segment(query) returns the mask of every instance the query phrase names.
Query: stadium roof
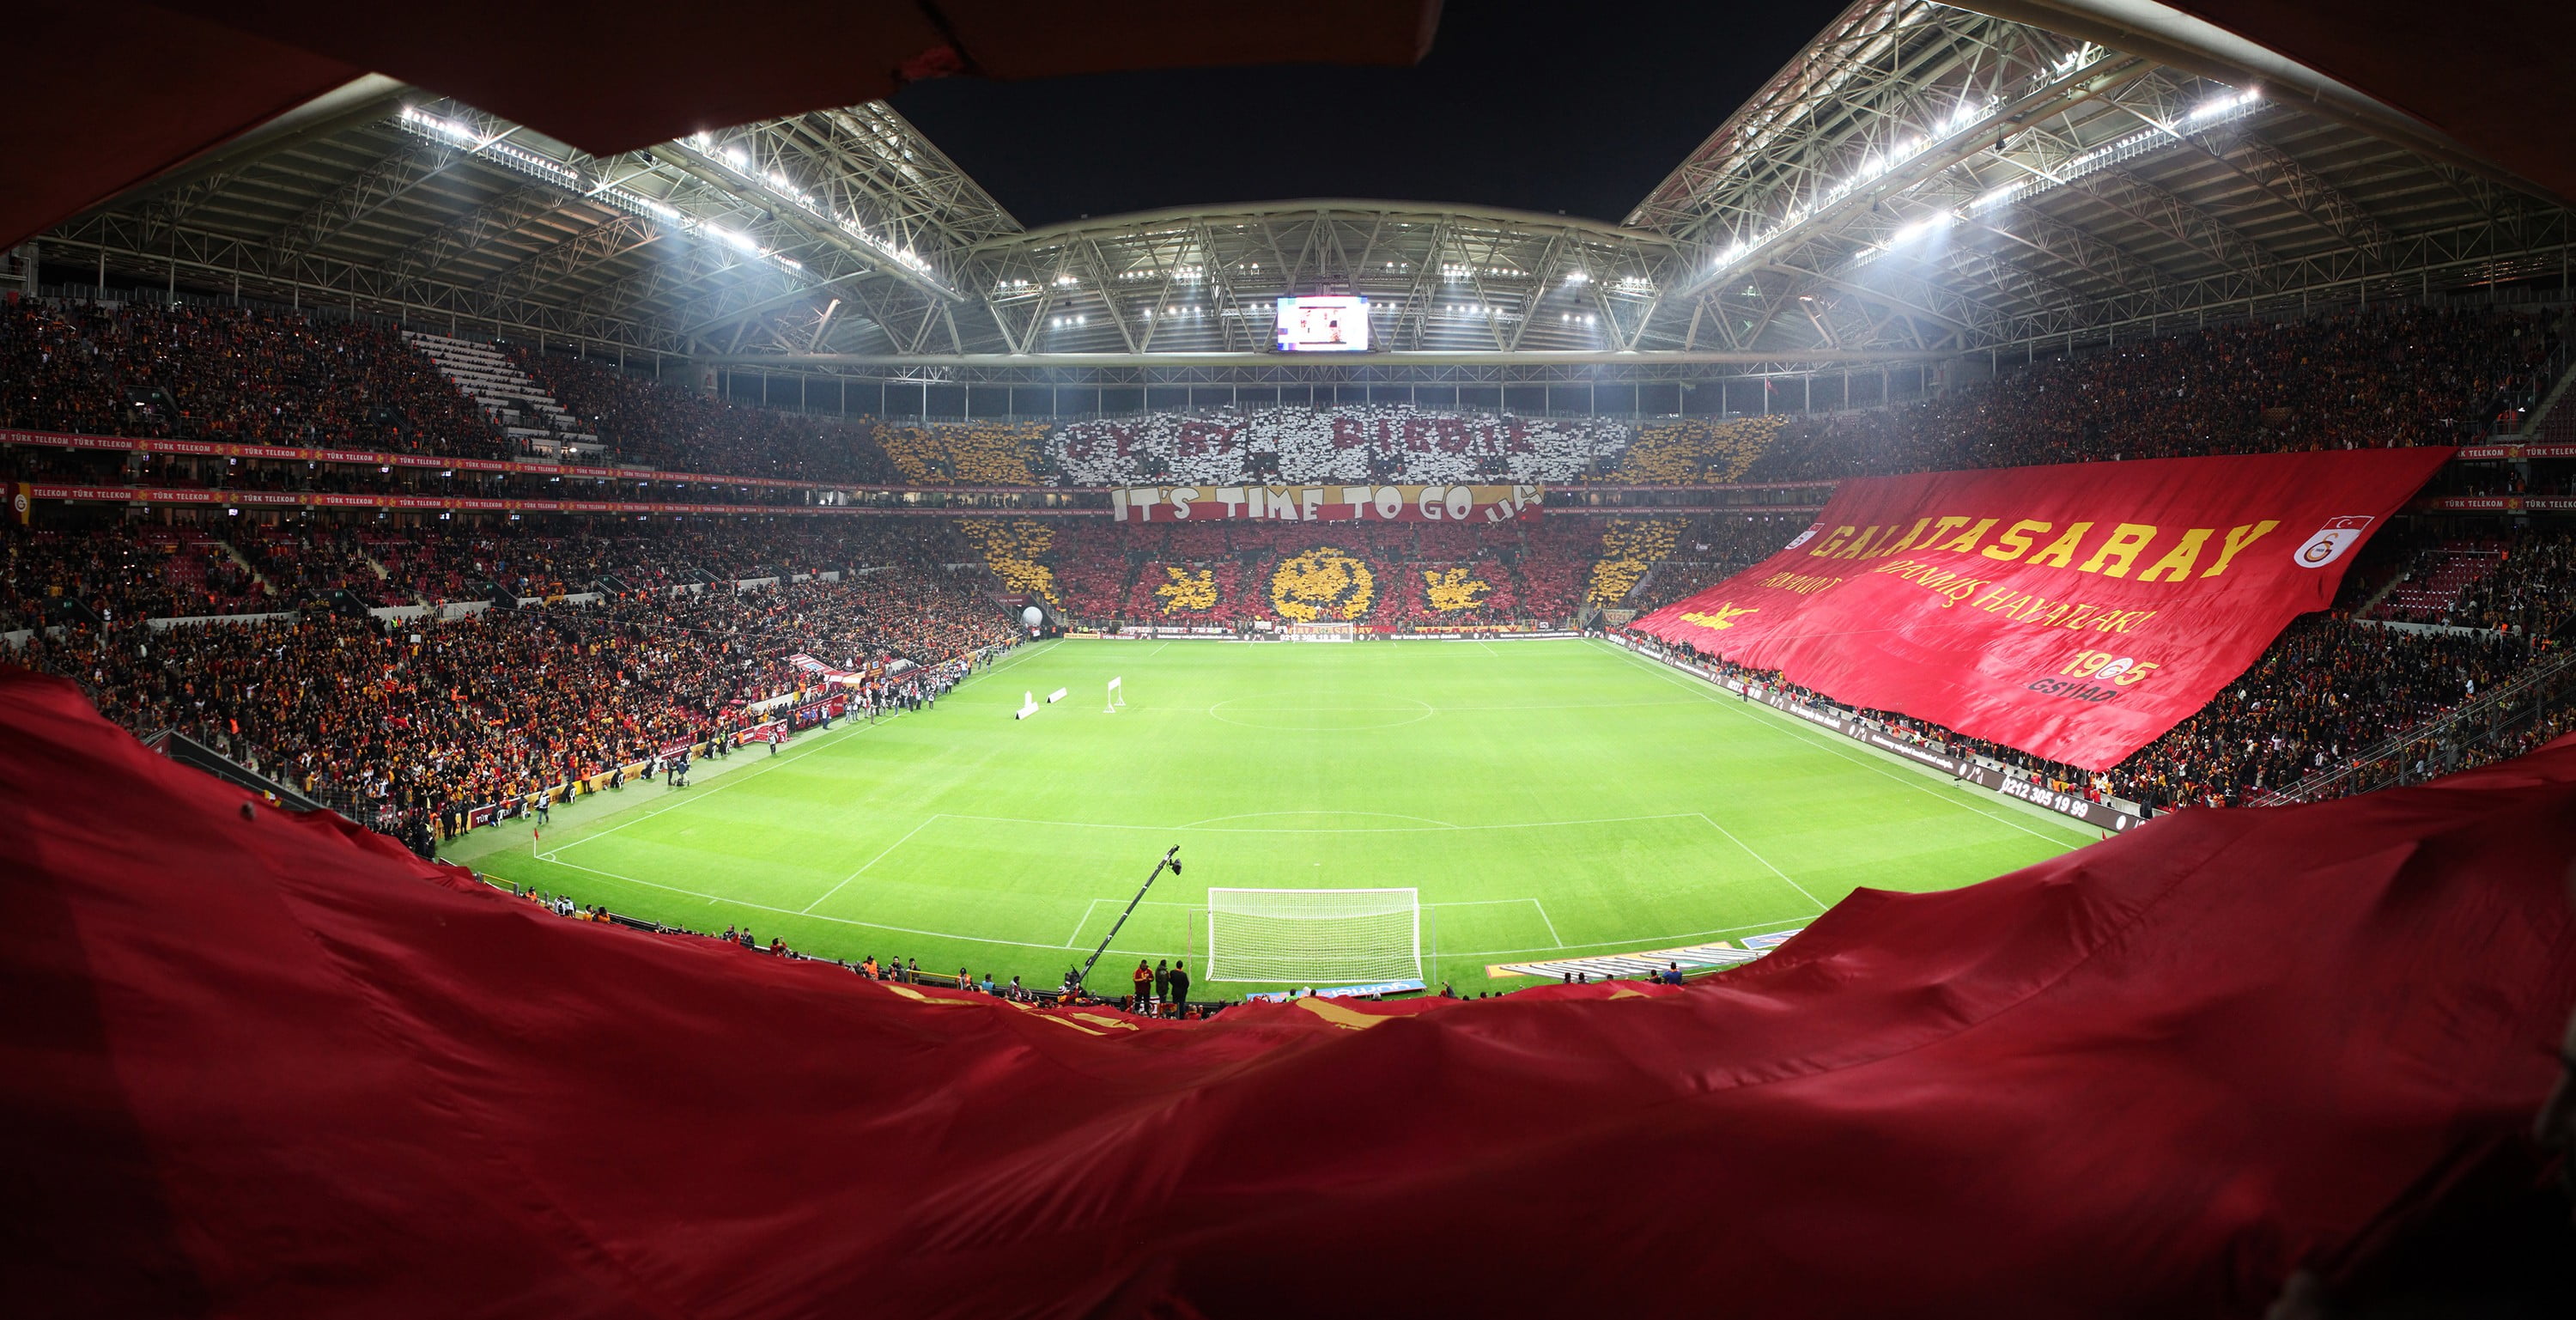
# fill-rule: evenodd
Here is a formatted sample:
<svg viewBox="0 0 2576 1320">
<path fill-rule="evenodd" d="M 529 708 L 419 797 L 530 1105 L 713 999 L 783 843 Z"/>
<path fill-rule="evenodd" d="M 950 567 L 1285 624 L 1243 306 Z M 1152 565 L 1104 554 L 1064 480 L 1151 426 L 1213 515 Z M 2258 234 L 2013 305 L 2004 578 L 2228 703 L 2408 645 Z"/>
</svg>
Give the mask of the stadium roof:
<svg viewBox="0 0 2576 1320">
<path fill-rule="evenodd" d="M 2567 209 L 2406 114 L 2178 11 L 2114 0 L 1986 0 L 1980 12 L 1911 0 L 1865 0 L 1850 7 L 1617 225 L 1508 211 L 1336 199 L 1158 212 L 1028 230 L 883 102 L 810 112 L 597 157 L 522 125 L 379 78 L 356 84 L 53 231 L 44 242 L 54 268 L 101 260 L 124 274 L 499 333 L 789 370 L 976 380 L 1116 370 L 1212 379 L 1471 369 L 1696 376 L 1844 368 L 2125 337 L 2213 319 L 2565 273 L 2572 239 Z M 1379 351 L 1363 359 L 1282 361 L 1268 351 L 1273 299 L 1312 291 L 1368 294 Z"/>
</svg>

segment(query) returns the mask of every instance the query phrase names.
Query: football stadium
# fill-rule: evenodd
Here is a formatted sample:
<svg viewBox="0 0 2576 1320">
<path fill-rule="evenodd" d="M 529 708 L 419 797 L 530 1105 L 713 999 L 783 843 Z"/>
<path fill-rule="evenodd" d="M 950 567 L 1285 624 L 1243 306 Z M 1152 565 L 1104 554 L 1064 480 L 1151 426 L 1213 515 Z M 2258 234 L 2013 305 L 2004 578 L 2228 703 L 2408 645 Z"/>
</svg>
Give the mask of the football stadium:
<svg viewBox="0 0 2576 1320">
<path fill-rule="evenodd" d="M 1747 1315 L 2528 1316 L 2576 1307 L 2567 1193 L 2576 1082 L 2576 162 L 2568 17 L 2503 4 L 2300 13 L 2262 4 L 1873 0 L 1792 13 L 1370 4 L 938 4 L 758 5 L 725 17 L 764 43 L 699 42 L 706 14 L 470 4 L 441 18 L 296 6 L 36 5 L 0 179 L 0 869 L 5 875 L 6 1310 L 18 1315 L 1318 1315 L 1607 1305 Z"/>
</svg>

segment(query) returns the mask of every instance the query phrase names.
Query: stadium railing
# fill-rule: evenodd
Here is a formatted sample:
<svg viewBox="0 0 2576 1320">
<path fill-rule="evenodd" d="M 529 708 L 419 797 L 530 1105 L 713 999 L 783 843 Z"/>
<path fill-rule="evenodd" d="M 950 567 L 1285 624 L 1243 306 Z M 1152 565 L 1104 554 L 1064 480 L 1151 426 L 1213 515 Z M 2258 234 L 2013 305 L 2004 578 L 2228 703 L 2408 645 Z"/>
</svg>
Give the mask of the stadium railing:
<svg viewBox="0 0 2576 1320">
<path fill-rule="evenodd" d="M 2280 788 L 2251 795 L 2248 805 L 2284 805 L 2352 795 L 2415 780 L 2417 762 L 2438 758 L 2439 764 L 2425 764 L 2425 778 L 2469 765 L 2469 754 L 2501 739 L 2545 732 L 2554 716 L 2563 719 L 2576 702 L 2576 651 L 2548 658 L 2475 699 L 2430 720 L 2415 724 L 2325 769 Z"/>
</svg>

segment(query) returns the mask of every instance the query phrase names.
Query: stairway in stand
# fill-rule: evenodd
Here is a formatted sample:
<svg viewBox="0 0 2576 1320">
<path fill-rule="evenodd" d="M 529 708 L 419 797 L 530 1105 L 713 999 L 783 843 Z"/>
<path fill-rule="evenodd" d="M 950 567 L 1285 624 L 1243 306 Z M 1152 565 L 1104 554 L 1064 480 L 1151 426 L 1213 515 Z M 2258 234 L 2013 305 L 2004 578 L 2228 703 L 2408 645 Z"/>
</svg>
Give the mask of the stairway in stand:
<svg viewBox="0 0 2576 1320">
<path fill-rule="evenodd" d="M 599 461 L 607 452 L 598 435 L 587 431 L 553 397 L 498 350 L 486 344 L 444 336 L 406 331 L 403 338 L 426 356 L 463 391 L 478 401 L 525 456 L 559 461 Z"/>
</svg>

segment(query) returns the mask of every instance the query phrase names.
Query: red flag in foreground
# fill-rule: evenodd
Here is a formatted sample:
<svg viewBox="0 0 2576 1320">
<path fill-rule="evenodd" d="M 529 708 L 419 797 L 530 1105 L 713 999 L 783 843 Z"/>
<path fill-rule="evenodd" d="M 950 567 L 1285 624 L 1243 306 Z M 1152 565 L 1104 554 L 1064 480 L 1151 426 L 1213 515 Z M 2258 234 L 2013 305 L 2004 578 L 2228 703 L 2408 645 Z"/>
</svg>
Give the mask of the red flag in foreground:
<svg viewBox="0 0 2576 1320">
<path fill-rule="evenodd" d="M 2292 809 L 2183 812 L 2060 860 L 1949 894 L 1858 893 L 1766 961 L 1692 988 L 1546 987 L 1495 1002 L 1244 1007 L 1202 1026 L 1028 1010 L 966 994 L 901 990 L 717 942 L 559 919 L 325 818 L 287 815 L 143 750 L 58 681 L 0 673 L 0 995 L 0 1159 L 17 1201 L 0 1268 L 18 1313 L 634 1316 L 1514 1314 L 1579 1307 L 1806 1316 L 2254 1315 L 2301 1263 L 2332 1269 L 2461 1170 L 2515 1144 L 2556 1071 L 2552 1043 L 2576 993 L 2576 935 L 2558 888 L 2576 808 L 2576 743 L 2429 786 Z"/>
<path fill-rule="evenodd" d="M 1814 528 L 1759 565 L 1634 622 L 1648 634 L 1783 676 L 1855 706 L 1900 712 L 2087 769 L 2108 769 L 2203 707 L 2301 613 L 2327 608 L 2361 547 L 2454 451 L 2416 448 L 2107 462 L 1865 478 L 1842 482 Z"/>
</svg>

